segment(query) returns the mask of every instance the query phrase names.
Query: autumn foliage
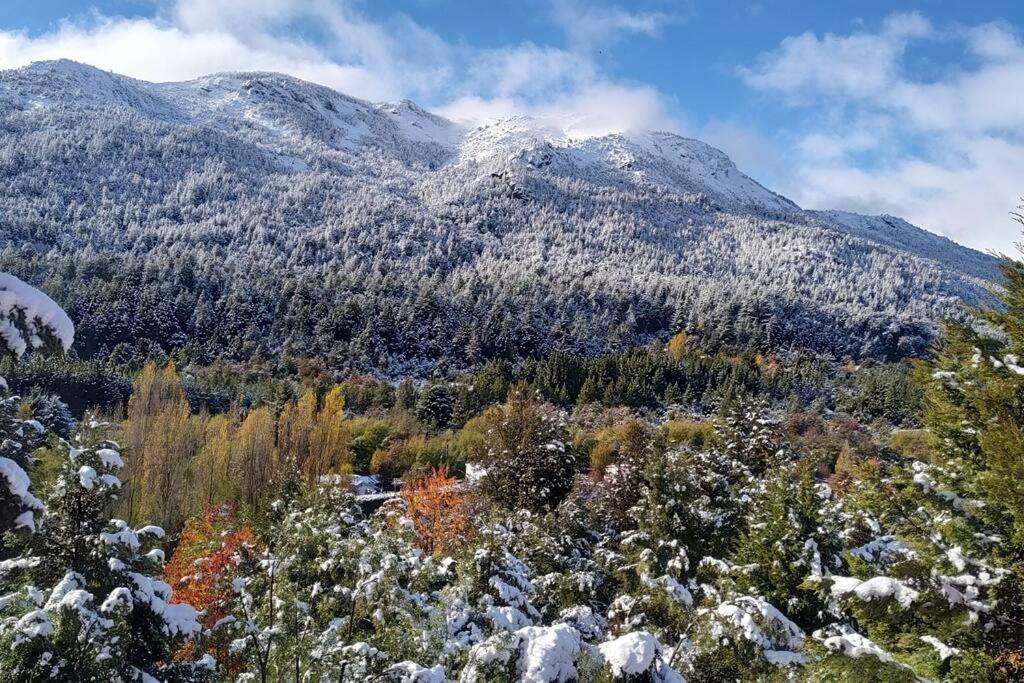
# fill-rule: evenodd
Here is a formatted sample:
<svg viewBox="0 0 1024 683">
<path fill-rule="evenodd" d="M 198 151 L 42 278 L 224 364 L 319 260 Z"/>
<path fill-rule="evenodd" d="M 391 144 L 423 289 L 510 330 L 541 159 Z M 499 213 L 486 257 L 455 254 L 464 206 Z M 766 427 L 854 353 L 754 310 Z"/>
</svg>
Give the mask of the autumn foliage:
<svg viewBox="0 0 1024 683">
<path fill-rule="evenodd" d="M 177 547 L 164 571 L 164 580 L 175 589 L 174 602 L 187 603 L 204 612 L 202 620 L 205 627 L 210 627 L 226 615 L 226 607 L 232 596 L 231 582 L 242 547 L 254 545 L 254 537 L 250 528 L 237 528 L 234 512 L 227 506 L 208 506 L 201 516 L 192 518 L 185 524 Z"/>
<path fill-rule="evenodd" d="M 399 493 L 407 506 L 407 516 L 413 523 L 420 547 L 433 554 L 446 554 L 465 543 L 471 533 L 469 518 L 471 496 L 460 488 L 457 479 L 449 474 L 447 465 L 432 471 L 429 475 L 407 483 Z"/>
<path fill-rule="evenodd" d="M 296 400 L 284 402 L 279 409 L 265 404 L 246 408 L 236 404 L 226 413 L 211 415 L 205 409 L 192 414 L 181 376 L 172 362 L 161 368 L 149 362 L 136 377 L 119 441 L 125 446 L 124 493 L 118 514 L 131 522 L 155 521 L 170 534 L 178 533 L 187 518 L 201 514 L 204 506 L 222 503 L 255 511 L 264 508 L 278 492 L 276 488 L 294 467 L 309 486 L 326 473 L 348 474 L 351 470 L 350 427 L 345 415 L 345 396 L 343 388 L 335 385 L 320 399 L 312 388 Z"/>
</svg>

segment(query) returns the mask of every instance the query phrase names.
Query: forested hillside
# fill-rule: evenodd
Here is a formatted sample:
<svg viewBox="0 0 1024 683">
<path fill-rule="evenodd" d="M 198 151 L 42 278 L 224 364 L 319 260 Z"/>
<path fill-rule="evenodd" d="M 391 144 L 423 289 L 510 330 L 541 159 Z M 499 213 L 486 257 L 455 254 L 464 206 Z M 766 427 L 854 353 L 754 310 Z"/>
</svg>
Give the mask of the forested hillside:
<svg viewBox="0 0 1024 683">
<path fill-rule="evenodd" d="M 999 279 L 995 260 L 890 217 L 804 211 L 743 175 L 723 153 L 697 141 L 657 132 L 571 140 L 538 119 L 510 119 L 467 130 L 407 103 L 373 105 L 283 75 L 227 73 L 178 84 L 147 84 L 71 62 L 46 62 L 0 75 L 0 268 L 47 289 L 78 323 L 77 356 L 137 363 L 157 352 L 197 364 L 286 357 L 323 357 L 332 369 L 382 372 L 393 377 L 453 372 L 496 359 L 517 361 L 559 350 L 590 355 L 621 351 L 686 329 L 710 345 L 736 345 L 771 353 L 804 347 L 842 357 L 895 359 L 924 351 L 943 317 L 959 315 L 961 302 L 990 301 L 986 288 Z"/>
<path fill-rule="evenodd" d="M 711 351 L 690 335 L 600 358 L 558 353 L 517 366 L 498 360 L 451 380 L 398 383 L 358 375 L 338 384 L 325 367 L 303 362 L 288 379 L 259 366 L 194 368 L 185 374 L 164 359 L 143 364 L 120 400 L 77 419 L 53 389 L 73 398 L 79 385 L 101 395 L 127 367 L 60 359 L 77 337 L 70 320 L 47 296 L 9 275 L 0 280 L 1 338 L 12 380 L 0 383 L 0 678 L 5 680 L 182 681 L 618 682 L 1019 680 L 1024 673 L 1024 564 L 1021 450 L 1024 268 L 1008 261 L 1004 307 L 983 314 L 988 325 L 949 325 L 931 362 L 835 364 L 809 352 L 783 358 L 740 349 Z"/>
</svg>

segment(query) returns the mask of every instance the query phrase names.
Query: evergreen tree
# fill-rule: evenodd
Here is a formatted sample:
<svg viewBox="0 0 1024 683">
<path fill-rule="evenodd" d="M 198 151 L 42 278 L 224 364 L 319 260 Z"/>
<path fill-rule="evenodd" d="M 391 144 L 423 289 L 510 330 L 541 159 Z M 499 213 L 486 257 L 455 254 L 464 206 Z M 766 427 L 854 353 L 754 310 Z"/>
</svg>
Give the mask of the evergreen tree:
<svg viewBox="0 0 1024 683">
<path fill-rule="evenodd" d="M 35 529 L 35 518 L 43 508 L 41 501 L 32 493 L 30 478 L 26 471 L 32 460 L 31 454 L 43 441 L 45 429 L 42 422 L 35 419 L 23 419 L 20 398 L 8 395 L 9 388 L 6 380 L 0 376 L 0 559 L 5 559 L 10 551 L 2 535 L 14 529 Z M 7 273 L 0 272 L 0 356 L 20 357 L 28 350 L 45 346 L 65 350 L 69 349 L 74 337 L 74 327 L 67 315 L 45 294 Z"/>
<path fill-rule="evenodd" d="M 117 476 L 123 464 L 115 444 L 101 439 L 106 427 L 91 420 L 82 425 L 73 444 L 65 445 L 63 467 L 46 500 L 46 509 L 38 529 L 17 566 L 21 588 L 8 596 L 0 618 L 0 637 L 5 653 L 0 659 L 0 673 L 9 680 L 136 680 L 147 676 L 170 681 L 202 680 L 213 672 L 209 657 L 195 663 L 176 658 L 177 650 L 201 633 L 197 612 L 191 606 L 172 602 L 173 589 L 157 577 L 164 560 L 163 551 L 153 545 L 164 537 L 162 529 L 150 526 L 134 529 L 122 521 L 108 518 L 122 484 Z"/>
<path fill-rule="evenodd" d="M 482 485 L 484 491 L 496 501 L 511 509 L 545 510 L 555 507 L 569 492 L 573 485 L 576 466 L 565 429 L 563 416 L 552 406 L 541 404 L 524 383 L 512 388 L 507 403 L 492 409 L 485 414 L 485 430 L 488 437 L 487 450 L 483 462 L 486 472 Z"/>
<path fill-rule="evenodd" d="M 451 389 L 445 384 L 432 384 L 421 392 L 415 406 L 415 413 L 418 419 L 436 429 L 446 428 L 450 423 L 452 418 L 455 404 L 455 396 Z"/>
<path fill-rule="evenodd" d="M 828 502 L 829 490 L 815 484 L 809 464 L 777 463 L 764 489 L 753 502 L 745 532 L 739 540 L 733 560 L 737 564 L 748 568 L 735 577 L 739 591 L 762 596 L 774 605 L 784 610 L 787 616 L 808 631 L 823 626 L 826 619 L 825 604 L 820 588 L 807 579 L 825 571 L 840 572 L 843 567 L 840 556 L 838 516 Z"/>
</svg>

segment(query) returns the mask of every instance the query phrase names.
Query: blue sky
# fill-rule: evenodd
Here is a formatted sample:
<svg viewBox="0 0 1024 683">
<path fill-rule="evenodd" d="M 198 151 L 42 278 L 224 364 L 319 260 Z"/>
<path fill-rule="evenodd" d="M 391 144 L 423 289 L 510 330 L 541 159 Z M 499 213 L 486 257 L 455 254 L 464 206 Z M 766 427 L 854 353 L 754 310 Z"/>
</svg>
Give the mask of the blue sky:
<svg viewBox="0 0 1024 683">
<path fill-rule="evenodd" d="M 0 67 L 12 68 L 37 59 L 66 57 L 148 80 L 180 80 L 220 70 L 281 70 L 371 100 L 408 98 L 455 119 L 472 122 L 513 114 L 539 115 L 557 122 L 573 135 L 594 135 L 631 129 L 662 128 L 703 139 L 729 152 L 740 168 L 804 206 L 896 214 L 973 247 L 1011 252 L 1019 233 L 1009 215 L 1024 193 L 1024 3 L 928 0 L 916 2 L 826 2 L 658 0 L 613 3 L 572 0 L 469 1 L 457 0 L 116 0 L 87 2 L 41 0 L 0 4 Z"/>
</svg>

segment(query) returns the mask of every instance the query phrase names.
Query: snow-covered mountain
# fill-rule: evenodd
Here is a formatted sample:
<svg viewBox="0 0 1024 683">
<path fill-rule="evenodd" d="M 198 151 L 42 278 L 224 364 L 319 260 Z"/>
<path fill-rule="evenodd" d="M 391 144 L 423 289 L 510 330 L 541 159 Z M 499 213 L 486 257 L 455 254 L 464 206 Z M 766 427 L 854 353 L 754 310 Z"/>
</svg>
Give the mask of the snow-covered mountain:
<svg viewBox="0 0 1024 683">
<path fill-rule="evenodd" d="M 50 288 L 82 320 L 79 346 L 89 353 L 113 351 L 100 345 L 100 326 L 126 345 L 193 346 L 198 357 L 250 354 L 259 348 L 329 356 L 333 362 L 389 368 L 471 362 L 493 356 L 516 357 L 559 346 L 593 352 L 686 328 L 713 339 L 771 346 L 806 345 L 841 354 L 893 354 L 922 347 L 936 319 L 956 312 L 963 301 L 979 302 L 998 275 L 996 260 L 892 217 L 806 211 L 743 174 L 724 153 L 698 141 L 659 131 L 577 139 L 544 120 L 516 117 L 469 129 L 427 112 L 410 102 L 372 104 L 291 77 L 264 73 L 218 74 L 182 83 L 145 83 L 65 60 L 0 73 L 0 206 L 2 266 Z"/>
</svg>

